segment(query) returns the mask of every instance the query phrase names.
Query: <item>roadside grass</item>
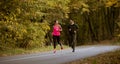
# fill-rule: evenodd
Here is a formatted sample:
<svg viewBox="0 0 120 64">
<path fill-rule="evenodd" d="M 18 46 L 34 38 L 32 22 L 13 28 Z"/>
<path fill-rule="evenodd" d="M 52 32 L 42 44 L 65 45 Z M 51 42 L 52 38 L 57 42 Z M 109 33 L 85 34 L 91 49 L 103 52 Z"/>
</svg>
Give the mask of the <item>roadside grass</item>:
<svg viewBox="0 0 120 64">
<path fill-rule="evenodd" d="M 83 59 L 74 61 L 67 63 L 64 64 L 120 64 L 120 50 L 116 50 L 118 51 L 114 51 L 102 54 L 95 56 Z"/>
<path fill-rule="evenodd" d="M 96 56 L 86 58 L 74 61 L 66 63 L 64 64 L 120 64 L 120 50 L 115 50 L 117 51 L 107 52 L 109 53 L 100 54 Z M 98 42 L 94 42 L 91 44 L 88 43 L 83 45 L 113 45 L 120 46 L 120 42 L 115 40 L 106 40 Z"/>
<path fill-rule="evenodd" d="M 25 54 L 38 53 L 42 52 L 53 51 L 53 46 L 47 46 L 43 47 L 30 49 L 16 48 L 13 49 L 13 48 L 4 47 L 6 48 L 4 50 L 0 50 L 0 56 L 9 56 L 18 55 Z M 120 45 L 120 43 L 117 41 L 111 40 L 113 41 L 109 40 L 105 40 L 105 41 L 98 42 L 94 42 L 91 44 L 87 43 L 89 44 L 84 44 L 84 46 L 87 45 Z M 65 50 L 65 48 L 70 48 L 68 46 L 65 45 L 63 46 Z M 61 49 L 60 48 L 60 46 L 57 46 L 57 50 Z M 83 45 L 82 44 L 82 46 L 83 46 Z"/>
<path fill-rule="evenodd" d="M 42 52 L 53 51 L 53 46 L 47 46 L 38 48 L 28 49 L 18 48 L 12 49 L 0 50 L 0 56 L 2 57 L 3 56 L 7 56 L 20 55 L 27 54 L 38 53 Z M 63 45 L 64 49 L 68 48 L 68 46 L 64 45 L 64 47 Z M 56 46 L 58 47 L 55 49 L 60 50 L 60 46 Z"/>
</svg>

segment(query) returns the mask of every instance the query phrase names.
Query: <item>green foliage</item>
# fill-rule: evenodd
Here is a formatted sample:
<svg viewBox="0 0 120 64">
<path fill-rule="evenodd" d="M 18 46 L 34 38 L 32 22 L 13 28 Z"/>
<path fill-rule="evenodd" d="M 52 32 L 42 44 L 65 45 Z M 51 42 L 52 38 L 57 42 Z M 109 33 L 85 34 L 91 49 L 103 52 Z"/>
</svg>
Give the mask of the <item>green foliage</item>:
<svg viewBox="0 0 120 64">
<path fill-rule="evenodd" d="M 110 6 L 118 7 L 118 0 L 108 0 L 106 3 L 106 7 L 112 7 Z"/>
<path fill-rule="evenodd" d="M 44 28 L 40 28 L 43 27 L 48 24 L 43 23 L 45 24 L 36 23 L 38 22 L 34 23 L 29 22 L 29 21 L 23 24 L 18 24 L 20 23 L 8 21 L 4 22 L 1 21 L 0 24 L 0 41 L 2 44 L 0 45 L 6 44 L 8 48 L 9 47 L 14 47 L 12 48 L 17 47 L 27 48 L 34 47 L 40 47 L 44 45 L 44 39 L 45 41 L 44 37 L 47 31 L 48 29 L 49 31 L 49 27 Z"/>
<path fill-rule="evenodd" d="M 3 48 L 7 48 L 5 47 L 10 48 L 8 47 L 12 48 L 19 47 L 23 48 L 40 47 L 44 46 L 45 42 L 44 44 L 45 38 L 44 40 L 45 34 L 46 34 L 49 29 L 50 31 L 50 29 L 47 22 L 42 22 L 44 23 L 35 22 L 38 21 L 39 21 L 42 16 L 42 14 L 38 14 L 37 16 L 37 13 L 41 13 L 41 9 L 40 11 L 39 9 L 35 7 L 36 2 L 32 0 L 31 1 L 27 1 L 11 0 L 13 1 L 7 0 L 1 0 L 0 3 L 1 8 L 0 9 L 0 21 L 1 19 L 0 24 L 0 49 Z"/>
<path fill-rule="evenodd" d="M 96 41 L 98 42 L 105 39 L 111 39 L 115 37 L 113 36 L 117 36 L 115 35 L 120 33 L 118 32 L 120 31 L 118 25 L 117 27 L 117 23 L 119 26 L 119 22 L 116 22 L 117 19 L 119 19 L 120 14 L 119 10 L 120 11 L 118 3 L 119 4 L 120 4 L 118 0 L 71 0 L 70 4 L 69 2 L 70 11 L 69 15 L 70 19 L 73 19 L 79 26 L 78 35 L 77 39 L 78 37 L 78 44 L 82 44 L 84 42 L 88 42 L 92 41 L 92 42 Z"/>
<path fill-rule="evenodd" d="M 62 37 L 67 40 L 66 33 L 67 25 L 66 27 L 65 23 L 68 24 L 68 20 L 62 21 L 62 20 L 67 19 L 72 19 L 77 22 L 79 26 L 78 37 L 78 42 L 82 42 L 98 40 L 108 39 L 113 37 L 115 33 L 116 28 L 111 28 L 116 26 L 115 23 L 117 22 L 115 22 L 120 13 L 119 4 L 120 4 L 118 0 L 0 0 L 0 43 L 0 48 L 10 47 L 12 48 L 19 47 L 26 48 L 37 47 L 41 47 L 45 45 L 45 40 L 46 42 L 45 36 L 48 32 L 50 30 L 51 24 L 55 19 L 61 20 L 61 24 L 62 24 L 64 32 L 63 30 L 62 35 L 63 33 Z M 118 30 L 117 32 L 119 32 Z"/>
<path fill-rule="evenodd" d="M 39 18 L 40 20 L 42 16 L 45 16 L 49 22 L 53 21 L 55 19 L 61 19 L 66 17 L 67 15 L 68 12 L 69 14 L 69 7 L 68 6 L 69 0 L 33 0 L 29 1 L 25 0 L 27 1 L 23 1 L 21 7 L 22 5 L 22 9 L 20 9 L 22 13 L 21 13 L 20 17 L 22 15 L 24 19 L 34 19 L 38 21 L 39 21 Z"/>
<path fill-rule="evenodd" d="M 20 8 L 21 3 L 18 2 L 20 1 L 14 0 L 1 0 L 0 3 L 0 20 L 4 20 L 2 21 L 6 20 L 4 21 L 9 20 L 16 20 L 16 16 L 17 16 L 21 13 L 19 8 Z"/>
</svg>

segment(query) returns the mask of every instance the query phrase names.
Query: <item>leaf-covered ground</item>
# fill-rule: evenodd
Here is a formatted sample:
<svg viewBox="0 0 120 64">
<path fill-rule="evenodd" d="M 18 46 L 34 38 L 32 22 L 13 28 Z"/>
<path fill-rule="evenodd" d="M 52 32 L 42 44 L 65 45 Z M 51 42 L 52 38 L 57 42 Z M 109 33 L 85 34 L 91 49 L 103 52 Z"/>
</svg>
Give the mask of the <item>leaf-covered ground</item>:
<svg viewBox="0 0 120 64">
<path fill-rule="evenodd" d="M 101 54 L 96 56 L 83 59 L 74 61 L 73 62 L 65 63 L 68 64 L 120 64 L 120 50 L 116 50 L 118 51 L 107 52 L 109 53 Z"/>
</svg>

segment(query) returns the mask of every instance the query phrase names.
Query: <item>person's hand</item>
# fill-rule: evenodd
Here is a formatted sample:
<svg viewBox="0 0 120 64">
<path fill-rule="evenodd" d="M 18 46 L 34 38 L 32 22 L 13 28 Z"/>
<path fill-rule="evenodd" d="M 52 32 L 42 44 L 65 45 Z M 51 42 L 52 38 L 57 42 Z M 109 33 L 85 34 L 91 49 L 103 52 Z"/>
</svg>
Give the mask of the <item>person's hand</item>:
<svg viewBox="0 0 120 64">
<path fill-rule="evenodd" d="M 76 31 L 73 32 L 76 33 Z"/>
<path fill-rule="evenodd" d="M 61 31 L 62 31 L 62 29 L 58 30 Z"/>
<path fill-rule="evenodd" d="M 71 29 L 68 30 L 71 31 Z"/>
</svg>

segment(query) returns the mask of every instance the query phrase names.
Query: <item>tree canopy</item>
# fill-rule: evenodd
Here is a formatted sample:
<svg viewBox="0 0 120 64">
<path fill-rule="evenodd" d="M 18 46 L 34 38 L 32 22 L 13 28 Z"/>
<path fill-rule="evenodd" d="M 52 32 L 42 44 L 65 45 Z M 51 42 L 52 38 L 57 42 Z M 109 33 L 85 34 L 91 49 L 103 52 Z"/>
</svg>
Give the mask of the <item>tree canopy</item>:
<svg viewBox="0 0 120 64">
<path fill-rule="evenodd" d="M 61 22 L 64 31 L 62 33 L 62 38 L 66 43 L 64 44 L 67 44 L 68 33 L 67 32 L 67 27 L 69 19 L 72 19 L 78 24 L 79 28 L 77 39 L 78 40 L 78 44 L 85 43 L 83 42 L 99 41 L 107 39 L 112 39 L 118 35 L 119 35 L 120 29 L 120 1 L 118 0 L 0 0 L 0 48 L 8 46 L 13 48 L 16 47 L 27 48 L 36 47 L 40 47 L 45 46 L 46 43 L 45 42 L 50 40 L 45 38 L 46 34 L 51 31 L 51 25 L 54 20 L 57 19 Z"/>
</svg>

